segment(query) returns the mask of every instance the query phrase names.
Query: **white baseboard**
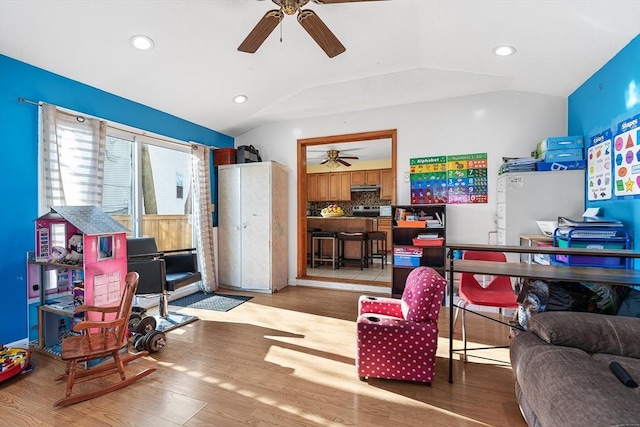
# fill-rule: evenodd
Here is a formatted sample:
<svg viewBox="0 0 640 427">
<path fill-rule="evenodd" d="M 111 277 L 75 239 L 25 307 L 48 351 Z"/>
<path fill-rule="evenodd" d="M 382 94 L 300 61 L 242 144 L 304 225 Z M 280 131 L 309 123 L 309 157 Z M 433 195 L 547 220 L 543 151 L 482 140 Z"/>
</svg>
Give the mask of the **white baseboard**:
<svg viewBox="0 0 640 427">
<path fill-rule="evenodd" d="M 380 294 L 386 294 L 391 296 L 391 287 L 373 286 L 358 284 L 339 282 L 321 281 L 297 279 L 289 279 L 288 286 L 304 286 L 337 290 L 343 290 L 359 292 L 364 292 Z"/>
<path fill-rule="evenodd" d="M 29 342 L 27 338 L 24 338 L 24 339 L 10 343 L 6 344 L 5 343 L 5 347 L 12 348 L 17 348 L 28 349 L 29 347 Z"/>
</svg>

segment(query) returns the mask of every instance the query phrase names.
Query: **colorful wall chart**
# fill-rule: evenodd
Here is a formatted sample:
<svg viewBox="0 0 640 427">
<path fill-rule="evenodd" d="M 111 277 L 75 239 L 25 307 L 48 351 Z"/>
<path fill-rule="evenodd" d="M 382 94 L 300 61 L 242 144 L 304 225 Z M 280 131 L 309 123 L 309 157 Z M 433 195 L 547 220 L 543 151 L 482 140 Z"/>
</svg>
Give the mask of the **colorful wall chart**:
<svg viewBox="0 0 640 427">
<path fill-rule="evenodd" d="M 587 154 L 587 164 L 588 200 L 605 200 L 611 198 L 612 190 L 612 178 L 611 161 L 612 157 L 611 153 L 612 133 L 610 129 L 591 138 L 591 142 Z"/>
<path fill-rule="evenodd" d="M 488 203 L 487 153 L 476 153 L 472 154 L 415 158 L 410 159 L 411 204 L 429 204 L 446 203 L 453 204 L 476 203 Z"/>
<path fill-rule="evenodd" d="M 621 122 L 618 126 L 618 132 L 615 136 L 613 145 L 614 149 L 614 175 L 615 187 L 614 194 L 617 196 L 623 196 L 640 195 L 640 114 L 628 120 Z"/>
</svg>

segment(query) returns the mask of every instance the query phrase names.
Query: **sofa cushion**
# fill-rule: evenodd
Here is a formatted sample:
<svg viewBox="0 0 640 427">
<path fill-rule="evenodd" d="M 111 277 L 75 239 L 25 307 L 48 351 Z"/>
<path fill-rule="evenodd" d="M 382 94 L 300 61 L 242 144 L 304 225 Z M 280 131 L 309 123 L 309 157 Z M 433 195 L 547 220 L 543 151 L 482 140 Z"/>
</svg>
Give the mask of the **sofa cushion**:
<svg viewBox="0 0 640 427">
<path fill-rule="evenodd" d="M 640 401 L 635 391 L 625 386 L 612 374 L 607 365 L 595 359 L 585 352 L 576 348 L 544 344 L 530 332 L 524 332 L 515 336 L 511 351 L 516 380 L 521 390 L 520 403 L 526 397 L 526 410 L 535 414 L 536 422 L 543 426 L 640 426 Z M 531 421 L 532 417 L 529 413 L 527 420 Z"/>
<path fill-rule="evenodd" d="M 580 312 L 544 312 L 530 318 L 529 329 L 535 333 L 542 339 L 548 343 L 562 346 L 573 347 L 583 350 L 588 353 L 607 353 L 627 357 L 640 358 L 640 318 L 617 316 Z"/>
<path fill-rule="evenodd" d="M 610 372 L 612 376 L 613 374 L 609 367 L 610 363 L 614 361 L 619 363 L 623 367 L 636 383 L 640 384 L 640 359 L 619 356 L 603 353 L 593 354 L 593 358 L 604 365 Z M 640 399 L 640 387 L 627 389 L 632 392 Z M 639 401 L 638 405 L 640 405 L 640 400 Z"/>
</svg>

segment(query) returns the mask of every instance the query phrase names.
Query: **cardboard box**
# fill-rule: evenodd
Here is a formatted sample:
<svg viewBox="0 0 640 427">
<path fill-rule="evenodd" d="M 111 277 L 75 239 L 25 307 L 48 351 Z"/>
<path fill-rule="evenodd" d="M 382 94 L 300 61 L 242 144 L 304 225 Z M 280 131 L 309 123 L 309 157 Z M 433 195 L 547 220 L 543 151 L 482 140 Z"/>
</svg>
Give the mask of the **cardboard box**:
<svg viewBox="0 0 640 427">
<path fill-rule="evenodd" d="M 583 160 L 584 158 L 584 152 L 582 148 L 577 148 L 575 149 L 565 149 L 545 151 L 544 150 L 542 159 L 546 162 L 568 161 Z"/>
<path fill-rule="evenodd" d="M 411 246 L 395 246 L 393 249 L 394 254 L 397 255 L 410 256 L 414 256 L 421 257 L 423 253 L 423 249 L 419 247 Z"/>
<path fill-rule="evenodd" d="M 574 161 L 569 161 L 547 162 L 537 162 L 535 166 L 536 171 L 556 171 L 565 170 L 586 169 L 586 160 L 576 160 Z"/>
<path fill-rule="evenodd" d="M 221 149 L 217 149 L 213 151 L 214 157 L 214 166 L 226 165 L 231 164 L 236 164 L 236 158 L 237 150 L 234 148 L 223 148 Z"/>
<path fill-rule="evenodd" d="M 583 136 L 564 136 L 562 137 L 549 137 L 545 139 L 540 142 L 538 147 L 540 152 L 559 150 L 578 149 L 584 149 L 584 141 Z"/>
</svg>

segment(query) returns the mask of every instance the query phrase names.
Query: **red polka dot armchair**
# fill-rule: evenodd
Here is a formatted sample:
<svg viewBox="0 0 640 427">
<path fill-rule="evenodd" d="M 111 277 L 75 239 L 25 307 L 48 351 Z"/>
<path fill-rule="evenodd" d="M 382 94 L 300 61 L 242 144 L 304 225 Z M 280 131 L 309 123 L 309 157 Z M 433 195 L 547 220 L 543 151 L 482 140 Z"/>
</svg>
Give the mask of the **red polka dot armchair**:
<svg viewBox="0 0 640 427">
<path fill-rule="evenodd" d="M 417 267 L 408 275 L 401 299 L 379 297 L 361 296 L 359 300 L 359 313 L 357 321 L 357 349 L 356 364 L 358 375 L 363 382 L 369 378 L 377 378 L 415 381 L 431 384 L 434 374 L 438 335 L 438 316 L 446 282 L 435 270 L 427 267 Z"/>
</svg>

